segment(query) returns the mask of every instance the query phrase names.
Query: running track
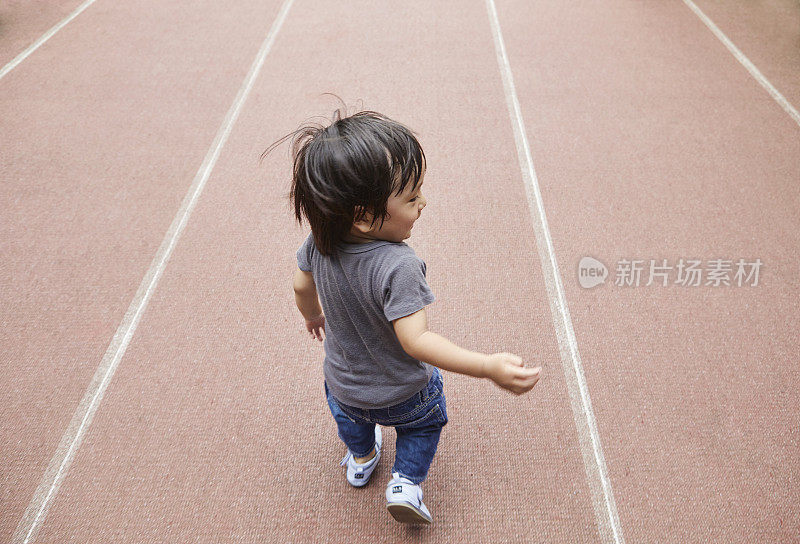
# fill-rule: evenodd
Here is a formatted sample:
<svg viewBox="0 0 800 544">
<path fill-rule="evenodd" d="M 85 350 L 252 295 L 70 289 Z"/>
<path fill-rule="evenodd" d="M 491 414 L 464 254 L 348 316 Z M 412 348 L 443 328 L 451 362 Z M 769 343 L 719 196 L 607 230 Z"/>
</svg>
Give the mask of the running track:
<svg viewBox="0 0 800 544">
<path fill-rule="evenodd" d="M 800 104 L 800 10 L 795 2 L 698 1 L 696 6 L 761 74 L 756 78 L 686 2 L 577 4 L 503 1 L 483 2 L 412 2 L 395 9 L 367 2 L 197 2 L 191 7 L 141 0 L 73 2 L 17 1 L 0 7 L 0 66 L 12 66 L 0 79 L 2 183 L 0 193 L 2 403 L 6 417 L 0 431 L 0 540 L 15 542 L 754 542 L 800 541 L 800 467 L 797 249 L 800 245 L 800 124 L 791 112 Z M 541 382 L 530 395 L 513 398 L 490 384 L 453 374 L 445 375 L 450 419 L 424 491 L 436 523 L 429 530 L 398 526 L 382 508 L 395 434 L 387 431 L 387 456 L 365 490 L 350 489 L 336 464 L 343 452 L 322 395 L 321 347 L 306 338 L 289 286 L 304 228 L 294 227 L 287 203 L 289 164 L 284 147 L 259 165 L 258 156 L 268 144 L 313 115 L 329 115 L 336 104 L 324 91 L 381 111 L 416 129 L 428 155 L 427 207 L 410 243 L 428 265 L 428 280 L 438 300 L 430 310 L 431 328 L 472 349 L 515 352 L 544 369 Z M 618 260 L 740 259 L 763 261 L 758 286 L 616 286 L 613 280 Z M 578 285 L 577 264 L 584 255 L 598 258 L 610 268 L 606 285 L 587 290 Z M 18 55 L 81 7 L 86 8 L 23 59 Z"/>
</svg>

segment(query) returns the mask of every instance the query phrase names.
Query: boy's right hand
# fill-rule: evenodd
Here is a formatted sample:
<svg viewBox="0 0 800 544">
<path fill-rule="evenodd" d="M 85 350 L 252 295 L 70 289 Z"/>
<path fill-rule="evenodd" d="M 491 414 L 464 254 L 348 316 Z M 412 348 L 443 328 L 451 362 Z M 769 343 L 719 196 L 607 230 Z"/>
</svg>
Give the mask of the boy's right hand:
<svg viewBox="0 0 800 544">
<path fill-rule="evenodd" d="M 486 366 L 486 375 L 499 386 L 510 391 L 516 395 L 520 395 L 532 389 L 538 381 L 541 367 L 531 368 L 525 368 L 521 358 L 511 353 L 496 353 L 489 356 Z"/>
</svg>

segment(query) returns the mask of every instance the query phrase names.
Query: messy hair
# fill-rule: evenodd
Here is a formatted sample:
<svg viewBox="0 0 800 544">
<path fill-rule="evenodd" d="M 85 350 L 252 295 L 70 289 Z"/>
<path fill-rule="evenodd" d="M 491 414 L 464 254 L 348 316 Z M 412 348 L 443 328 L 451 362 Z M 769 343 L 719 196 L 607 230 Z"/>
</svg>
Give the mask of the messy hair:
<svg viewBox="0 0 800 544">
<path fill-rule="evenodd" d="M 317 250 L 324 256 L 336 254 L 336 247 L 350 231 L 354 222 L 364 219 L 369 211 L 372 215 L 371 227 L 380 220 L 380 227 L 388 216 L 387 201 L 393 192 L 399 196 L 410 182 L 412 191 L 416 189 L 422 175 L 425 162 L 423 149 L 409 128 L 375 111 L 364 111 L 348 116 L 340 109 L 335 111 L 329 126 L 305 125 L 274 143 L 263 153 L 262 158 L 283 141 L 292 137 L 293 173 L 289 197 L 297 220 L 301 225 L 304 216 L 311 228 Z"/>
</svg>

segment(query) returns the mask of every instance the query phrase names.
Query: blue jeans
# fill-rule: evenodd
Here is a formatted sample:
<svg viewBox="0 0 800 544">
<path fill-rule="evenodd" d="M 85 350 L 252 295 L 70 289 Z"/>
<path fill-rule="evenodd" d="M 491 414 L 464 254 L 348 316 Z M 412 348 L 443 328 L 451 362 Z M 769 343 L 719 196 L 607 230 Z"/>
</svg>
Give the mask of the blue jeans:
<svg viewBox="0 0 800 544">
<path fill-rule="evenodd" d="M 397 433 L 395 462 L 392 470 L 416 484 L 420 484 L 426 477 L 436 451 L 442 428 L 448 423 L 441 371 L 434 367 L 434 372 L 426 387 L 402 403 L 387 408 L 373 409 L 364 409 L 348 406 L 336 400 L 331 394 L 325 382 L 325 390 L 327 401 L 338 428 L 338 435 L 355 457 L 365 457 L 370 454 L 375 443 L 375 424 L 395 427 Z"/>
</svg>

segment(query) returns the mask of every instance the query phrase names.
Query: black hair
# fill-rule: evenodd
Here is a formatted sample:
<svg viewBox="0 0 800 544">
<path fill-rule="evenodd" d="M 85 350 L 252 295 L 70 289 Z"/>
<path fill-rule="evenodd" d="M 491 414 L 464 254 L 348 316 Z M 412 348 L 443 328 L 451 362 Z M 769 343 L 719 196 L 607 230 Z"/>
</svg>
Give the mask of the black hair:
<svg viewBox="0 0 800 544">
<path fill-rule="evenodd" d="M 336 247 L 349 233 L 354 222 L 365 218 L 368 211 L 373 215 L 371 227 L 379 220 L 381 227 L 388 215 L 387 202 L 393 191 L 399 196 L 410 182 L 412 191 L 416 189 L 422 176 L 425 162 L 424 153 L 412 131 L 403 125 L 375 111 L 364 111 L 348 116 L 340 108 L 334 112 L 329 126 L 305 125 L 274 143 L 262 154 L 262 159 L 278 145 L 287 139 L 292 137 L 293 175 L 289 196 L 298 224 L 305 217 L 311 228 L 317 250 L 324 255 L 336 254 Z"/>
</svg>

